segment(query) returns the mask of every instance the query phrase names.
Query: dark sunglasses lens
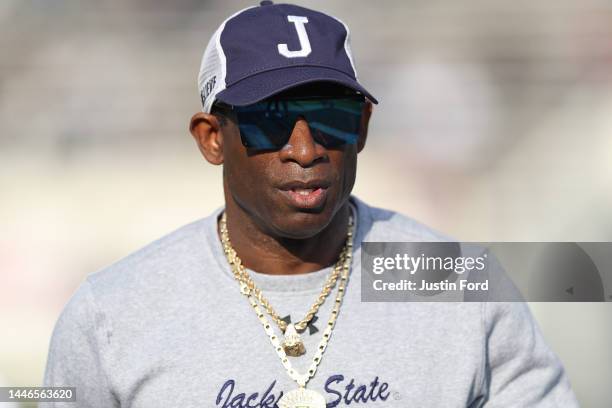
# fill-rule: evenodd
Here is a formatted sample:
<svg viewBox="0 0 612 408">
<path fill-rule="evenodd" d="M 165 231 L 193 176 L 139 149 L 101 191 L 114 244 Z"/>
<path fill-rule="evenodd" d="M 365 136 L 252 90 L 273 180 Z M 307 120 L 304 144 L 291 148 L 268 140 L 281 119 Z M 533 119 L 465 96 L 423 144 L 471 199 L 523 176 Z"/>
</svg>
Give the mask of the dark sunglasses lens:
<svg viewBox="0 0 612 408">
<path fill-rule="evenodd" d="M 359 100 L 349 99 L 334 99 L 318 102 L 318 106 L 314 106 L 305 116 L 316 141 L 324 146 L 329 148 L 338 147 L 345 144 L 354 144 L 358 141 L 362 110 L 364 102 Z"/>
<path fill-rule="evenodd" d="M 259 150 L 272 149 L 280 149 L 287 143 L 297 119 L 301 116 L 307 120 L 314 138 L 319 143 L 328 148 L 338 147 L 344 144 L 353 144 L 357 142 L 362 109 L 364 102 L 357 99 L 343 98 L 337 99 L 277 100 L 266 101 L 243 107 L 236 107 L 236 114 L 243 144 L 250 148 Z"/>
<path fill-rule="evenodd" d="M 269 107 L 264 103 L 260 103 L 244 107 L 236 107 L 237 119 L 243 145 L 251 149 L 260 150 L 278 149 L 286 144 L 290 136 L 294 123 L 287 115 Z"/>
</svg>

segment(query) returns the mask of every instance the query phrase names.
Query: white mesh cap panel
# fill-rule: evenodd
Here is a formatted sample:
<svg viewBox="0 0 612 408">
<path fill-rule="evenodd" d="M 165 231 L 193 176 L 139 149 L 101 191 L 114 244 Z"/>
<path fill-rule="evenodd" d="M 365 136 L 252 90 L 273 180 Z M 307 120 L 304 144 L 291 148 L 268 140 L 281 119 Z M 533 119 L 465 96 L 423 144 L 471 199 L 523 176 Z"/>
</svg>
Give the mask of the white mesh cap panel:
<svg viewBox="0 0 612 408">
<path fill-rule="evenodd" d="M 213 35 L 207 46 L 202 59 L 198 79 L 198 87 L 203 105 L 202 111 L 209 113 L 215 98 L 215 95 L 223 89 L 225 89 L 225 79 L 223 76 L 225 62 L 225 58 L 219 55 L 217 44 L 223 24 Z"/>
<path fill-rule="evenodd" d="M 344 44 L 345 51 L 348 57 L 354 73 L 355 78 L 357 81 L 357 72 L 352 53 L 351 46 L 350 35 L 350 31 L 346 23 L 338 18 L 334 16 L 330 16 L 339 22 L 343 25 L 346 31 L 346 36 Z"/>
<path fill-rule="evenodd" d="M 226 74 L 226 58 L 220 42 L 220 38 L 226 23 L 239 14 L 247 10 L 257 6 L 253 6 L 241 10 L 228 17 L 219 27 L 214 33 L 207 46 L 202 59 L 198 79 L 198 88 L 203 105 L 202 111 L 209 113 L 215 100 L 217 94 L 226 88 L 226 84 L 225 80 Z"/>
</svg>

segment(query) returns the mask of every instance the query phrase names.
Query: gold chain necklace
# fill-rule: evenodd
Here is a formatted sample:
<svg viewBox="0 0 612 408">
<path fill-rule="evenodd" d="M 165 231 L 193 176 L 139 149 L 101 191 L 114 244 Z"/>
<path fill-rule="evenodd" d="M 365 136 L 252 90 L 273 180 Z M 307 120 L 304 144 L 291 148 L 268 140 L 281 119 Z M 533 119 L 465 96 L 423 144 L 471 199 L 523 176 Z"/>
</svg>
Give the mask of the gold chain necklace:
<svg viewBox="0 0 612 408">
<path fill-rule="evenodd" d="M 242 274 L 247 272 L 232 246 L 227 231 L 226 217 L 224 212 L 220 228 L 222 243 L 226 257 L 235 277 L 239 281 L 241 293 L 246 296 L 257 315 L 270 341 L 282 363 L 291 378 L 298 384 L 298 388 L 287 393 L 278 401 L 279 408 L 326 408 L 325 398 L 318 392 L 306 389 L 306 384 L 315 374 L 331 336 L 341 305 L 349 275 L 352 257 L 353 235 L 353 217 L 349 215 L 349 219 L 346 243 L 337 265 L 341 263 L 341 274 L 334 306 L 329 320 L 309 369 L 306 374 L 301 374 L 294 369 L 278 337 L 274 332 L 271 325 L 253 295 L 253 291 L 249 287 L 242 279 Z"/>
<path fill-rule="evenodd" d="M 285 339 L 282 345 L 288 355 L 296 357 L 305 354 L 306 350 L 303 342 L 298 332 L 304 331 L 327 297 L 334 288 L 342 269 L 344 259 L 348 249 L 346 244 L 342 250 L 338 260 L 324 285 L 320 294 L 310 308 L 303 319 L 296 323 L 288 323 L 281 318 L 254 282 L 242 264 L 240 258 L 235 255 L 235 251 L 231 252 L 234 262 L 237 266 L 233 272 L 235 277 L 240 283 L 242 292 L 248 291 L 254 294 L 259 302 L 284 334 Z M 227 230 L 227 217 L 225 212 L 221 216 L 220 224 L 221 238 L 224 247 L 230 242 Z"/>
</svg>

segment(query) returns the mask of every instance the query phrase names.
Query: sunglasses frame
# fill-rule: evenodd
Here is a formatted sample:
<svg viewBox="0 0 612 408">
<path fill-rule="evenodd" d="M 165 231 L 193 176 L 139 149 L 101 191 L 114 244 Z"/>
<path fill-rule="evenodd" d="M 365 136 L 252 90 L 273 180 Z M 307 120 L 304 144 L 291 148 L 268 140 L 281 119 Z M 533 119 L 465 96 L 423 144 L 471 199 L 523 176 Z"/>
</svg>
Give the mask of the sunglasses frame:
<svg viewBox="0 0 612 408">
<path fill-rule="evenodd" d="M 359 93 L 354 92 L 346 95 L 341 95 L 337 94 L 333 95 L 278 95 L 267 98 L 251 105 L 266 103 L 270 103 L 270 104 L 295 101 L 309 101 L 340 100 L 344 100 L 351 99 L 361 103 L 361 108 L 365 104 L 367 100 L 365 96 Z M 260 151 L 271 150 L 278 150 L 284 145 L 267 148 L 263 148 L 250 145 L 246 137 L 242 136 L 244 132 L 240 131 L 240 135 L 242 144 L 249 149 Z M 215 101 L 212 107 L 217 107 L 223 110 L 230 110 L 235 112 L 241 108 L 250 106 L 252 105 L 240 106 L 236 106 L 225 103 L 221 101 Z M 345 142 L 333 147 L 335 147 L 347 144 L 349 142 Z M 322 145 L 327 148 L 333 148 L 324 144 Z M 321 143 L 318 139 L 316 143 Z M 288 141 L 290 135 L 287 138 Z M 360 113 L 361 118 L 362 113 Z"/>
</svg>

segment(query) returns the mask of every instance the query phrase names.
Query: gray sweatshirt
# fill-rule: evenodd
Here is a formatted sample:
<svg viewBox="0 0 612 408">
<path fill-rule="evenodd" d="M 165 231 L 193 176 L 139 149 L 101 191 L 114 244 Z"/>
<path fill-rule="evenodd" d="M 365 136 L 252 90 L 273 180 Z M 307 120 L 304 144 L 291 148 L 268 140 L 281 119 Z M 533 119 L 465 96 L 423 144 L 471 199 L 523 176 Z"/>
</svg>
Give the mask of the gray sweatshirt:
<svg viewBox="0 0 612 408">
<path fill-rule="evenodd" d="M 68 302 L 57 322 L 51 340 L 44 382 L 46 386 L 76 386 L 77 403 L 44 404 L 40 406 L 117 407 L 192 407 L 273 408 L 284 393 L 297 388 L 285 370 L 247 299 L 242 295 L 223 254 L 216 227 L 221 208 L 209 216 L 182 227 L 96 273 L 89 275 Z M 454 302 L 365 303 L 360 301 L 360 241 L 434 241 L 446 238 L 411 219 L 393 212 L 374 208 L 352 197 L 357 219 L 352 271 L 337 322 L 319 368 L 307 387 L 324 395 L 328 407 L 564 407 L 578 406 L 562 364 L 546 344 L 526 304 L 501 302 Z M 317 296 L 331 268 L 306 274 L 274 276 L 248 271 L 281 316 L 289 315 L 293 322 L 301 319 Z M 290 359 L 299 372 L 306 372 L 335 302 L 331 295 L 302 335 L 307 351 L 305 355 Z"/>
</svg>

